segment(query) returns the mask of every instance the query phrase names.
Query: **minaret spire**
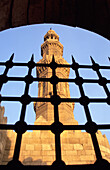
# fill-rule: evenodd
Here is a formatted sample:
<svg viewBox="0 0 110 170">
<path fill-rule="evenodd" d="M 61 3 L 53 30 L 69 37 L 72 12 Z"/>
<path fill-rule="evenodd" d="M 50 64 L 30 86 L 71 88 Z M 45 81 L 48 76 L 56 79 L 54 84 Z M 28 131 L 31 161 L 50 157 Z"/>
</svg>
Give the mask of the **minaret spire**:
<svg viewBox="0 0 110 170">
<path fill-rule="evenodd" d="M 66 60 L 62 57 L 63 55 L 63 46 L 59 41 L 59 36 L 54 30 L 50 29 L 44 36 L 44 42 L 41 46 L 41 51 L 42 59 L 37 63 L 49 63 L 52 61 L 53 55 L 56 63 L 57 62 L 59 64 L 68 64 Z M 44 120 L 49 124 L 51 124 L 54 120 L 54 111 L 53 106 L 51 103 L 47 102 L 39 102 L 34 104 L 34 106 L 36 114 L 36 120 L 35 124 L 37 124 L 40 120 Z M 61 103 L 59 106 L 59 118 L 61 122 L 61 123 L 66 124 L 70 123 L 71 124 L 77 124 L 77 122 L 74 118 L 73 112 L 74 104 L 75 103 Z M 50 98 L 53 94 L 53 85 L 49 82 L 39 82 L 38 85 L 38 97 Z M 58 95 L 62 98 L 70 98 L 69 83 L 67 82 L 59 82 L 56 87 L 57 89 L 57 95 Z M 50 78 L 52 75 L 52 69 L 49 67 L 37 67 L 37 77 L 44 78 Z M 69 76 L 70 68 L 57 68 L 56 71 L 56 76 L 60 78 L 69 78 Z"/>
<path fill-rule="evenodd" d="M 46 55 L 53 56 L 53 55 L 58 57 L 62 57 L 63 55 L 63 46 L 59 41 L 59 37 L 57 33 L 53 30 L 52 29 L 51 27 L 50 30 L 45 34 L 44 38 L 44 42 L 41 46 L 41 53 L 42 57 L 46 58 L 45 57 Z"/>
</svg>

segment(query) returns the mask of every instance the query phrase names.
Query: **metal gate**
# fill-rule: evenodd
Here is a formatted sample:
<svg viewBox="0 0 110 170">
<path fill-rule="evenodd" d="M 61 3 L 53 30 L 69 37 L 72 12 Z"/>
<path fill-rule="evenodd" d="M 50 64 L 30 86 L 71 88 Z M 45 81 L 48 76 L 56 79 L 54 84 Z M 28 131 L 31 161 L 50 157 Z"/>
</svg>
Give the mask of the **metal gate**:
<svg viewBox="0 0 110 170">
<path fill-rule="evenodd" d="M 24 94 L 20 97 L 9 97 L 11 96 L 6 97 L 1 95 L 0 97 L 0 101 L 19 101 L 22 105 L 21 113 L 20 116 L 20 120 L 18 120 L 15 124 L 9 125 L 11 124 L 0 124 L 0 129 L 3 130 L 10 130 L 14 129 L 17 134 L 16 142 L 14 150 L 13 159 L 13 160 L 9 162 L 6 166 L 0 165 L 0 168 L 16 167 L 31 168 L 44 168 L 48 165 L 44 166 L 24 166 L 19 160 L 20 149 L 22 136 L 27 130 L 50 130 L 55 136 L 55 149 L 56 159 L 50 167 L 49 165 L 48 168 L 59 167 L 67 168 L 71 167 L 75 169 L 82 169 L 82 167 L 87 168 L 92 167 L 97 169 L 99 167 L 110 168 L 108 161 L 104 160 L 102 157 L 100 149 L 96 135 L 97 130 L 100 129 L 110 129 L 110 124 L 96 124 L 96 123 L 92 121 L 91 114 L 88 106 L 90 102 L 91 103 L 106 103 L 110 106 L 110 93 L 106 83 L 110 83 L 110 80 L 109 80 L 101 75 L 100 69 L 110 69 L 110 66 L 101 66 L 94 61 L 92 57 L 91 58 L 92 65 L 81 65 L 77 63 L 73 57 L 72 58 L 72 64 L 57 64 L 54 59 L 54 55 L 52 61 L 50 64 L 43 64 L 37 63 L 37 65 L 34 61 L 34 57 L 33 54 L 31 60 L 27 63 L 14 63 L 13 61 L 14 53 L 9 60 L 5 62 L 0 62 L 0 66 L 5 66 L 5 70 L 3 74 L 1 75 L 0 76 L 0 90 L 1 90 L 4 84 L 10 81 L 21 81 L 25 82 L 25 87 Z M 61 133 L 65 130 L 86 130 L 91 136 L 92 141 L 94 148 L 96 156 L 96 160 L 95 164 L 91 165 L 66 165 L 64 161 L 62 160 L 61 151 L 61 146 L 60 137 Z M 50 125 L 27 125 L 27 124 L 24 120 L 26 113 L 26 106 L 32 102 L 50 102 L 54 107 L 54 122 Z M 85 125 L 63 125 L 59 120 L 58 105 L 62 102 L 72 102 L 79 103 L 84 107 L 85 115 L 87 119 L 87 121 Z M 31 97 L 28 92 L 29 92 L 30 84 L 31 84 L 36 81 L 43 81 L 50 82 L 53 86 L 53 95 L 49 98 L 45 98 Z M 56 86 L 58 82 L 70 82 L 74 83 L 78 86 L 81 97 L 79 98 L 60 98 L 60 97 L 57 93 Z M 107 96 L 106 98 L 90 98 L 86 96 L 84 91 L 83 86 L 84 83 L 96 83 L 100 86 L 102 86 Z M 50 78 L 35 78 L 31 75 L 32 69 L 35 67 L 50 67 L 52 70 L 52 77 Z M 73 69 L 75 73 L 75 78 L 64 79 L 56 77 L 56 68 L 58 68 L 59 67 L 69 67 Z M 7 76 L 8 72 L 13 66 L 19 67 L 20 66 L 28 67 L 28 74 L 24 77 L 9 77 Z M 79 70 L 80 68 L 89 69 L 97 73 L 98 79 L 85 79 L 82 77 L 80 77 Z"/>
</svg>

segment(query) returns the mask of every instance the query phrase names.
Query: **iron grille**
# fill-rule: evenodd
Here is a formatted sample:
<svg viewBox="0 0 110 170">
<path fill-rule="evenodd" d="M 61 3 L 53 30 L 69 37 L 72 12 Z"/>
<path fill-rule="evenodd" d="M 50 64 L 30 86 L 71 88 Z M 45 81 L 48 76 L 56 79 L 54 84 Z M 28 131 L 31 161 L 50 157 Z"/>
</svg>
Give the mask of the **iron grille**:
<svg viewBox="0 0 110 170">
<path fill-rule="evenodd" d="M 0 62 L 0 66 L 5 66 L 5 70 L 3 74 L 1 75 L 0 76 L 0 90 L 2 89 L 3 85 L 9 81 L 24 81 L 25 83 L 25 89 L 24 94 L 20 97 L 10 97 L 0 96 L 0 101 L 19 101 L 22 105 L 21 113 L 20 116 L 20 120 L 18 120 L 15 124 L 9 125 L 11 124 L 0 124 L 0 129 L 3 130 L 14 130 L 17 134 L 16 142 L 14 150 L 13 159 L 14 160 L 10 161 L 7 165 L 0 165 L 0 168 L 16 167 L 29 168 L 42 168 L 49 167 L 47 168 L 60 167 L 58 166 L 65 168 L 73 167 L 75 169 L 89 168 L 92 167 L 97 169 L 98 167 L 110 168 L 109 162 L 107 160 L 103 159 L 101 153 L 100 149 L 96 135 L 97 130 L 100 129 L 110 129 L 110 124 L 96 124 L 96 123 L 92 121 L 91 114 L 88 106 L 90 102 L 91 103 L 106 103 L 110 106 L 110 93 L 106 83 L 110 83 L 110 80 L 109 80 L 101 75 L 100 69 L 110 69 L 110 66 L 101 66 L 94 61 L 92 57 L 91 56 L 92 65 L 81 65 L 77 63 L 73 57 L 72 58 L 72 64 L 58 64 L 55 62 L 54 55 L 52 61 L 50 64 L 45 64 L 37 63 L 37 65 L 34 61 L 34 57 L 32 54 L 31 60 L 27 63 L 14 63 L 13 61 L 14 53 L 9 60 L 5 62 Z M 20 149 L 22 136 L 27 130 L 50 130 L 55 136 L 55 147 L 56 159 L 51 166 L 31 166 L 24 166 L 19 160 Z M 94 148 L 96 156 L 96 160 L 97 159 L 95 163 L 91 165 L 66 165 L 61 156 L 61 149 L 60 134 L 65 130 L 84 130 L 90 134 Z M 32 102 L 50 102 L 54 107 L 54 122 L 50 125 L 27 125 L 27 124 L 24 120 L 26 113 L 26 106 Z M 71 102 L 80 103 L 84 108 L 87 121 L 85 125 L 64 125 L 59 121 L 58 106 L 61 102 Z M 30 85 L 31 84 L 36 81 L 43 81 L 50 82 L 53 86 L 53 95 L 49 98 L 44 98 L 32 97 L 28 94 Z M 80 93 L 81 97 L 79 98 L 60 98 L 60 97 L 57 93 L 56 86 L 58 82 L 70 82 L 74 83 L 78 86 Z M 90 98 L 86 96 L 83 88 L 83 83 L 98 83 L 98 85 L 102 86 L 107 96 L 107 98 Z M 32 69 L 35 67 L 50 67 L 52 70 L 52 77 L 50 78 L 35 78 L 31 75 Z M 68 67 L 73 69 L 75 73 L 76 77 L 76 78 L 63 79 L 56 76 L 56 68 L 58 68 L 59 67 Z M 28 72 L 27 76 L 23 77 L 8 77 L 7 75 L 8 71 L 14 66 L 18 67 L 21 66 L 28 67 Z M 79 70 L 80 68 L 89 69 L 91 69 L 97 73 L 98 77 L 98 79 L 85 79 L 82 77 L 80 77 Z"/>
</svg>

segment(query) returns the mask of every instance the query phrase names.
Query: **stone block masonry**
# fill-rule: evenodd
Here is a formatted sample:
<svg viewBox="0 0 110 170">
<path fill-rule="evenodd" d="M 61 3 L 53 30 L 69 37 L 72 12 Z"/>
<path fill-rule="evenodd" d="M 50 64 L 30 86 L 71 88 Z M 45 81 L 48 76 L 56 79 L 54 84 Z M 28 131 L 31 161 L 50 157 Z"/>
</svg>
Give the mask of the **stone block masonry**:
<svg viewBox="0 0 110 170">
<path fill-rule="evenodd" d="M 54 136 L 51 131 L 34 131 L 32 132 L 27 132 L 23 135 L 21 147 L 19 160 L 25 165 L 51 165 L 55 159 L 55 143 Z M 76 164 L 91 164 L 95 162 L 96 158 L 93 145 L 89 134 L 80 131 L 80 132 L 74 131 L 76 132 L 70 131 L 66 131 L 67 134 L 65 136 L 65 130 L 61 135 L 61 149 L 62 159 L 67 165 Z M 16 133 L 13 131 L 8 131 L 7 134 L 7 138 L 4 152 L 3 153 L 1 165 L 6 165 L 13 157 L 14 149 L 16 138 Z M 102 157 L 110 162 L 110 146 L 108 143 L 107 139 L 101 133 L 97 133 L 97 137 L 99 141 L 99 145 L 101 150 L 102 156 Z M 69 137 L 67 137 L 68 132 L 69 133 Z M 71 139 L 75 139 L 73 140 L 71 142 Z M 67 140 L 64 139 L 68 138 L 67 139 Z"/>
</svg>

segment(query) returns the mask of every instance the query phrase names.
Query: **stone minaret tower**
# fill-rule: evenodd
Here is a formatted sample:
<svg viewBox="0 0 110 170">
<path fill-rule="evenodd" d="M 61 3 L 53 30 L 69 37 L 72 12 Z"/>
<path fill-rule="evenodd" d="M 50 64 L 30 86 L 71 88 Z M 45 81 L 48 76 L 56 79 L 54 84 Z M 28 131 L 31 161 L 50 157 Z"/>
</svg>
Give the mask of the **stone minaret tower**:
<svg viewBox="0 0 110 170">
<path fill-rule="evenodd" d="M 41 46 L 41 51 L 42 59 L 37 63 L 50 63 L 52 60 L 53 55 L 54 55 L 55 61 L 60 64 L 68 64 L 66 60 L 62 57 L 63 55 L 63 46 L 59 41 L 59 37 L 54 30 L 50 29 L 46 34 L 44 37 L 44 42 Z M 53 105 L 50 103 L 39 102 L 34 104 L 34 106 L 36 114 L 36 119 L 35 124 L 41 123 L 41 122 L 45 123 L 50 124 L 54 121 L 54 118 Z M 59 106 L 59 119 L 61 123 L 66 124 L 77 124 L 77 122 L 74 118 L 73 111 L 74 107 L 74 103 L 61 103 Z M 38 97 L 51 97 L 51 96 L 53 93 L 53 85 L 49 82 L 39 82 L 38 87 Z M 70 98 L 70 95 L 69 86 L 68 82 L 61 82 L 57 84 L 57 93 L 60 97 L 65 98 Z M 40 67 L 38 68 L 37 66 L 37 77 L 48 78 L 49 78 L 52 76 L 52 72 L 51 68 L 47 67 Z M 56 75 L 60 78 L 69 78 L 69 74 L 70 70 L 69 68 L 57 68 L 56 71 Z"/>
<path fill-rule="evenodd" d="M 31 132 L 27 131 L 23 134 L 22 139 L 19 159 L 23 165 L 51 165 L 56 159 L 56 154 L 55 135 L 49 130 L 34 130 Z M 65 130 L 60 134 L 61 146 L 61 158 L 65 163 L 67 165 L 91 164 L 92 164 L 96 161 L 96 157 L 95 153 L 90 134 L 86 132 L 82 132 L 81 130 Z M 52 59 L 53 54 L 57 63 L 64 64 L 62 63 L 68 64 L 63 57 L 63 45 L 59 41 L 59 36 L 53 30 L 49 30 L 44 37 L 44 42 L 41 46 L 41 50 L 42 58 L 38 63 L 51 63 Z M 4 131 L 0 131 L 0 164 L 5 165 L 11 160 L 13 159 L 13 155 L 15 146 L 16 138 L 16 133 L 12 130 L 8 130 L 5 134 Z M 54 121 L 54 112 L 53 105 L 49 102 L 38 102 L 34 104 L 36 116 L 35 124 L 40 125 L 52 124 Z M 74 125 L 79 124 L 74 118 L 73 111 L 74 107 L 74 103 L 62 103 L 58 106 L 60 123 Z M 102 157 L 110 162 L 110 146 L 108 141 L 105 135 L 102 135 L 100 131 L 96 133 L 102 155 Z M 49 82 L 38 82 L 38 97 L 42 97 L 46 98 L 51 96 L 53 91 L 52 84 Z M 58 95 L 62 98 L 70 98 L 69 86 L 68 82 L 61 82 L 57 84 L 57 91 Z M 52 76 L 52 72 L 51 68 L 47 67 L 37 67 L 37 77 L 44 77 L 48 78 Z M 57 76 L 63 78 L 69 78 L 69 68 L 57 68 L 56 71 Z M 0 124 L 6 123 L 6 118 L 4 118 L 4 108 L 0 106 Z"/>
</svg>

